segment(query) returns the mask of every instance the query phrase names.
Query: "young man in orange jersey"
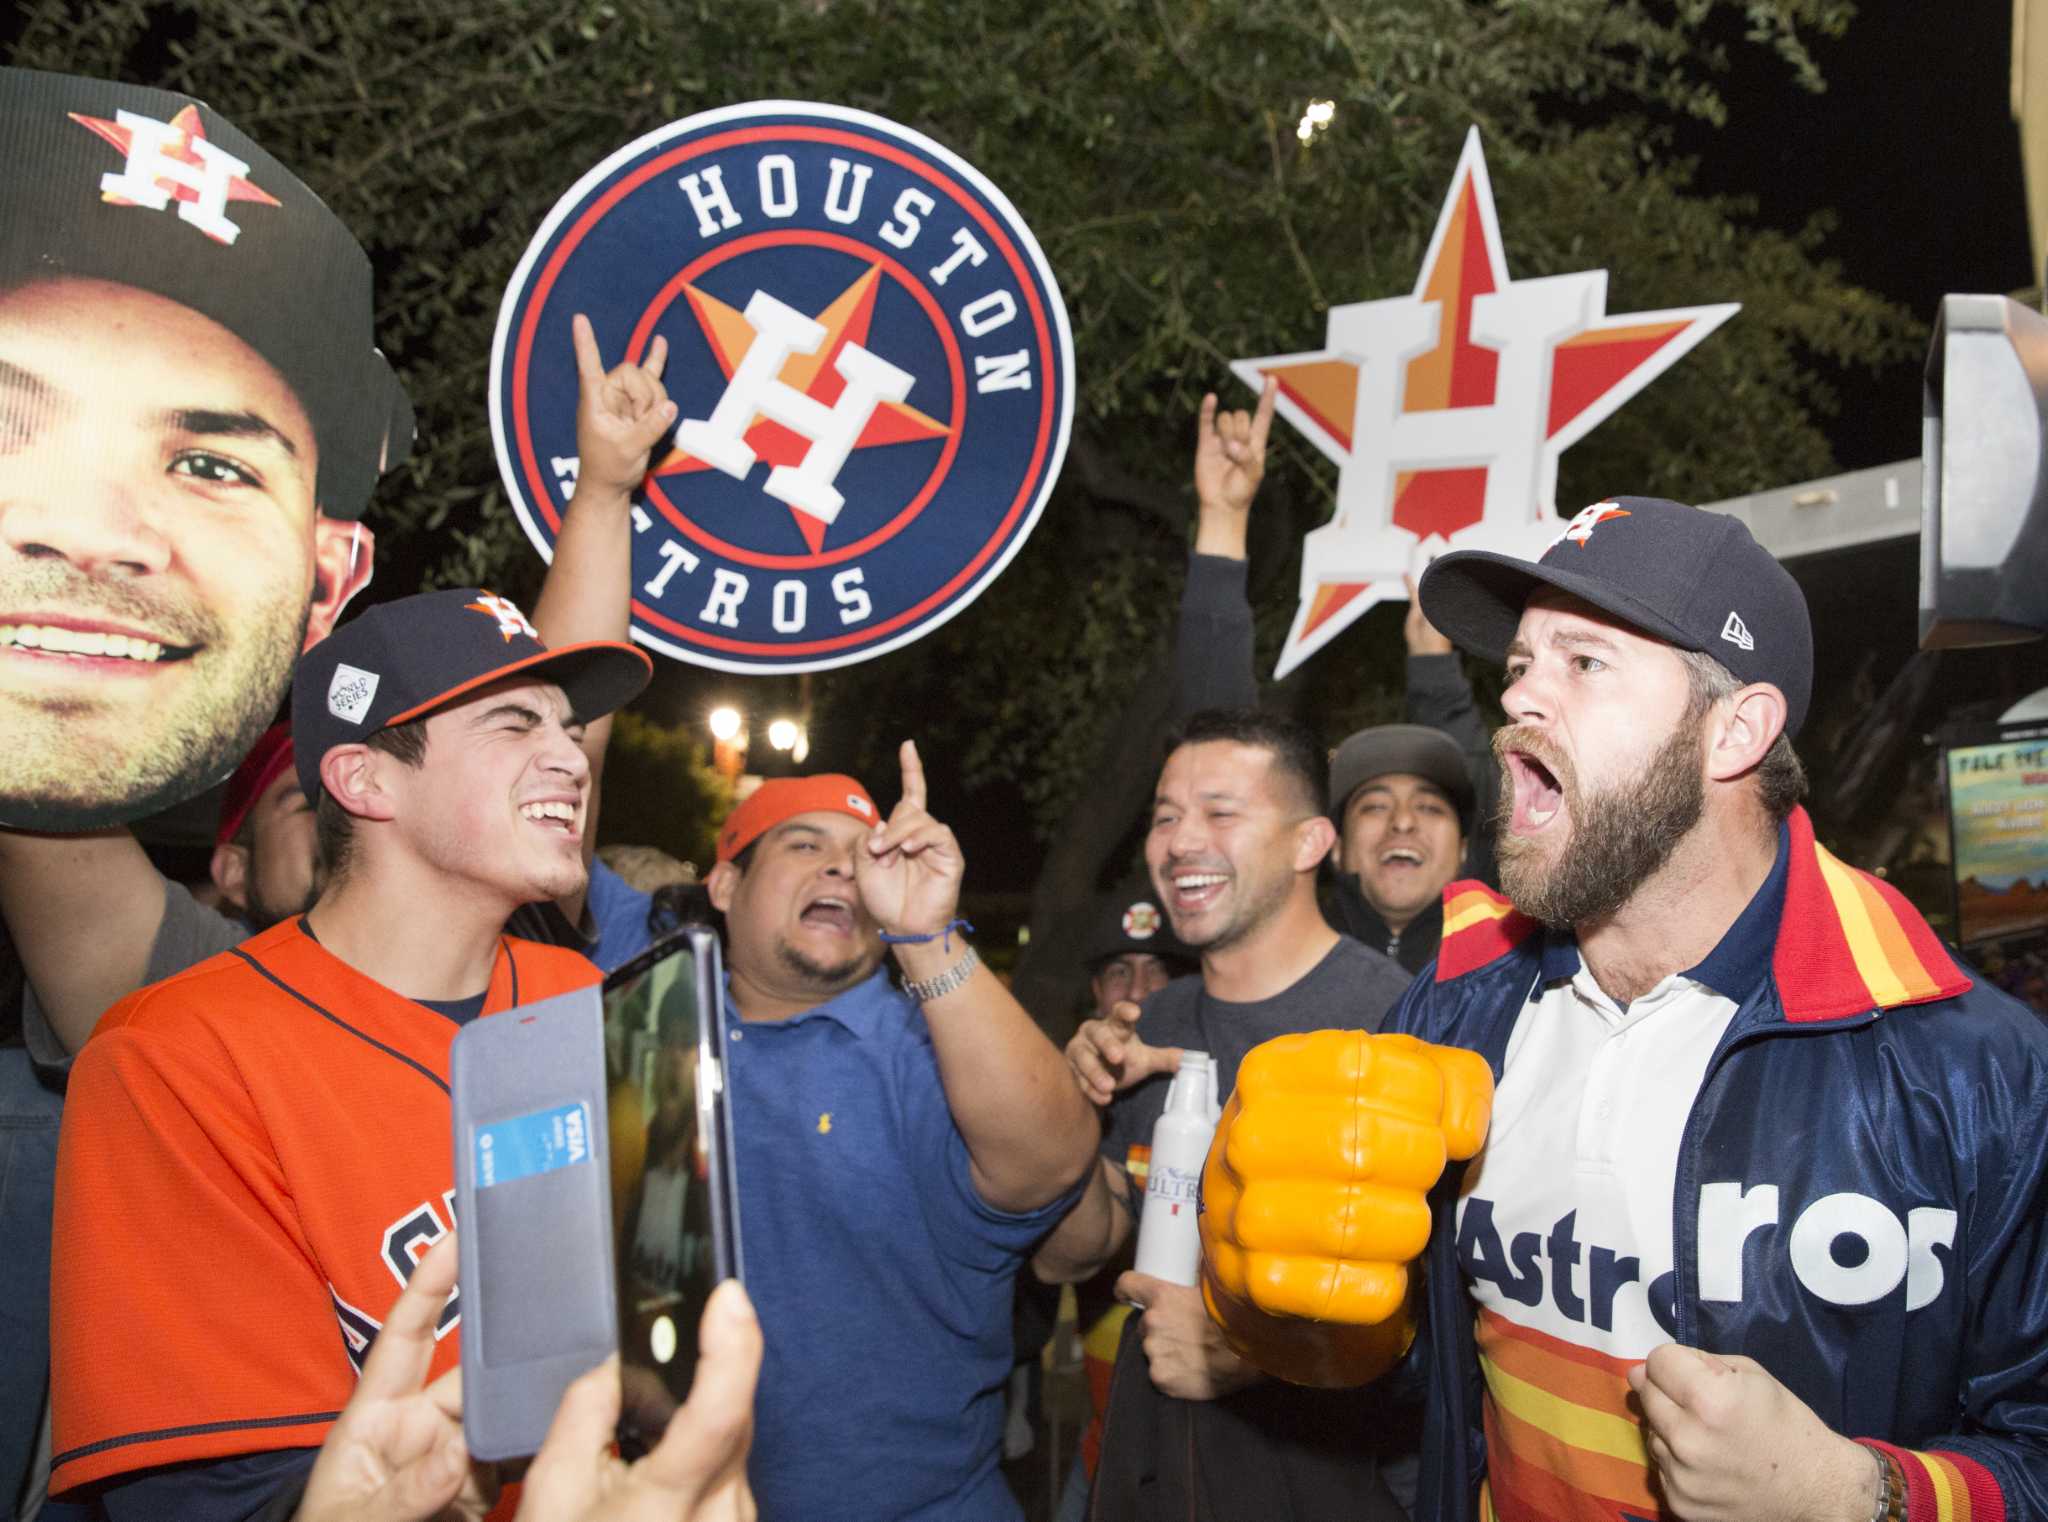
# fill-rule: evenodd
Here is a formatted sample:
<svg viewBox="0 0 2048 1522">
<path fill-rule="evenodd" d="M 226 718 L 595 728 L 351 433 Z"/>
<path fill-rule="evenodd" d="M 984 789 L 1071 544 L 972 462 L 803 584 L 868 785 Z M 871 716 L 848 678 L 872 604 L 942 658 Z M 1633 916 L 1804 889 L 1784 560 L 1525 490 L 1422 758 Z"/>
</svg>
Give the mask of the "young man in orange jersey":
<svg viewBox="0 0 2048 1522">
<path fill-rule="evenodd" d="M 74 1064 L 60 1154 L 53 1259 L 53 1493 L 92 1491 L 109 1517 L 185 1522 L 247 1516 L 296 1483 L 352 1390 L 360 1358 L 421 1255 L 452 1227 L 447 1055 L 461 1022 L 596 981 L 597 970 L 576 954 L 505 937 L 505 918 L 521 904 L 558 898 L 581 882 L 590 772 L 581 730 L 643 688 L 650 663 L 630 645 L 598 642 L 549 650 L 509 600 L 471 589 L 427 594 L 376 607 L 309 652 L 294 680 L 293 725 L 299 785 L 314 803 L 329 882 L 310 911 L 113 1007 Z M 444 1339 L 435 1366 L 454 1363 L 457 1341 Z M 137 1354 L 113 1356 L 111 1338 Z"/>
</svg>

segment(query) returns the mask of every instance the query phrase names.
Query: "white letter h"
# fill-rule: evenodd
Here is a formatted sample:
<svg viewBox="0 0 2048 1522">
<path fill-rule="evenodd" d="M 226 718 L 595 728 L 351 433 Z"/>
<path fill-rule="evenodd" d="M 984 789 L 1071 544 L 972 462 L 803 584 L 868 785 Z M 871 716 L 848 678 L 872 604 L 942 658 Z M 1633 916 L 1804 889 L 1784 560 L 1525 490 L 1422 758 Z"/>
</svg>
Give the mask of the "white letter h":
<svg viewBox="0 0 2048 1522">
<path fill-rule="evenodd" d="M 833 483 L 878 405 L 904 399 L 915 378 L 852 341 L 843 345 L 833 365 L 846 384 L 836 402 L 829 407 L 778 378 L 791 353 L 813 354 L 826 337 L 826 328 L 762 291 L 754 292 L 743 312 L 756 334 L 708 420 L 683 420 L 676 435 L 679 447 L 735 479 L 744 479 L 757 457 L 743 436 L 756 414 L 764 415 L 811 441 L 800 465 L 773 467 L 764 486 L 767 494 L 830 525 L 845 503 Z"/>
</svg>

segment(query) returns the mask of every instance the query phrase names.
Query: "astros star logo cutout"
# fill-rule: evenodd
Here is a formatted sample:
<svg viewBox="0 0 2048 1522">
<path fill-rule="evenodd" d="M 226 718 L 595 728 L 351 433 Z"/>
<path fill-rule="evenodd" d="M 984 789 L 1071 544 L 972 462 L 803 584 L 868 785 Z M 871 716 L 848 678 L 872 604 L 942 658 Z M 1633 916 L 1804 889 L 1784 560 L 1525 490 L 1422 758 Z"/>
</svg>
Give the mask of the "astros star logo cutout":
<svg viewBox="0 0 2048 1522">
<path fill-rule="evenodd" d="M 1736 312 L 1735 303 L 1608 315 L 1605 270 L 1517 281 L 1510 278 L 1478 132 L 1469 133 L 1412 295 L 1332 307 L 1323 350 L 1234 361 L 1233 373 L 1257 390 L 1270 375 L 1280 383 L 1277 410 L 1340 469 L 1333 519 L 1305 538 L 1299 606 L 1274 674 L 1285 675 L 1381 600 L 1406 598 L 1402 577 L 1445 548 L 1484 548 L 1536 558 L 1558 532 L 1554 502 L 1558 457 Z"/>
</svg>

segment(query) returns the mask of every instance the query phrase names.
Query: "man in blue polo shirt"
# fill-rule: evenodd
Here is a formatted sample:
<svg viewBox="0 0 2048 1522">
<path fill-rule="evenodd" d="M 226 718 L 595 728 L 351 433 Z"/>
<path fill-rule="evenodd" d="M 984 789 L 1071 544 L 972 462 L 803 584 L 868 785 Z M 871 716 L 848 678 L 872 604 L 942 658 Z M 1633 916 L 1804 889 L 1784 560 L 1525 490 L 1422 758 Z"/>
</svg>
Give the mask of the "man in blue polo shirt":
<svg viewBox="0 0 2048 1522">
<path fill-rule="evenodd" d="M 706 890 L 727 921 L 729 1075 L 748 1286 L 766 1340 L 750 1474 L 764 1522 L 945 1518 L 950 1522 L 1022 1522 L 998 1468 L 1014 1277 L 1031 1248 L 1063 1214 L 1094 1154 L 1099 1129 L 1057 1051 L 964 940 L 956 917 L 964 862 L 951 830 L 926 813 L 924 776 L 913 744 L 904 743 L 902 800 L 884 824 L 868 792 L 850 776 L 819 776 L 766 782 L 726 820 Z M 893 951 L 902 985 L 882 966 Z"/>
</svg>

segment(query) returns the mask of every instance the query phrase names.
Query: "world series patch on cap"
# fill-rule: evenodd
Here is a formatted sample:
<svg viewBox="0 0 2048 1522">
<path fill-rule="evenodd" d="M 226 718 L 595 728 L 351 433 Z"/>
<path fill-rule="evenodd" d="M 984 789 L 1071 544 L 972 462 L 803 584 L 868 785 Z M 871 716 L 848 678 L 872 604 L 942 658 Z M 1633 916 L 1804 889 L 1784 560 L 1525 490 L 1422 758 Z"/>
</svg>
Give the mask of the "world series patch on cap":
<svg viewBox="0 0 2048 1522">
<path fill-rule="evenodd" d="M 1035 238 L 1001 191 L 971 165 L 930 139 L 877 116 L 824 104 L 764 101 L 690 116 L 631 142 L 582 177 L 549 214 L 514 274 L 501 310 L 492 359 L 491 419 L 501 472 L 528 535 L 548 555 L 575 486 L 577 375 L 570 321 L 586 313 L 607 363 L 643 359 L 657 334 L 670 344 L 664 382 L 680 411 L 634 503 L 633 634 L 643 644 L 689 662 L 735 671 L 806 671 L 867 660 L 918 638 L 968 606 L 1009 563 L 1037 522 L 1064 460 L 1072 413 L 1072 344 L 1063 300 Z"/>
</svg>

